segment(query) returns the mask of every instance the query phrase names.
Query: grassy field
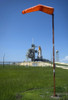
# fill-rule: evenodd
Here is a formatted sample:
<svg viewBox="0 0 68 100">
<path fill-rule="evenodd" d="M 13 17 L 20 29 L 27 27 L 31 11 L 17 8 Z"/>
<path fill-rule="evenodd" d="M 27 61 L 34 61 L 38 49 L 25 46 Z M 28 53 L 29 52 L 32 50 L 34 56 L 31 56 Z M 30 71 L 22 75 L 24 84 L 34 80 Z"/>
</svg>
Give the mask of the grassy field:
<svg viewBox="0 0 68 100">
<path fill-rule="evenodd" d="M 4 69 L 2 65 L 0 65 L 0 100 L 55 100 L 55 98 L 51 98 L 51 97 L 53 94 L 53 69 L 50 67 L 27 67 L 10 65 L 6 65 L 5 64 Z M 60 96 L 61 97 L 57 99 L 59 100 L 68 100 L 68 70 L 65 70 L 60 68 L 56 68 L 56 94 Z"/>
</svg>

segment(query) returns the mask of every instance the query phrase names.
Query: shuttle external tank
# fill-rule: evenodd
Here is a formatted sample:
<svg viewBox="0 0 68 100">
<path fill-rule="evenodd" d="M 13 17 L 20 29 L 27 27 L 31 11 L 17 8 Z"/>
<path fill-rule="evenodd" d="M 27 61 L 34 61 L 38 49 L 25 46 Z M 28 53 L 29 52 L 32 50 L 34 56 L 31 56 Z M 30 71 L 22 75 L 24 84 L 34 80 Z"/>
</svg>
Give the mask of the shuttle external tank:
<svg viewBox="0 0 68 100">
<path fill-rule="evenodd" d="M 42 51 L 40 45 L 38 48 L 38 59 L 42 59 Z"/>
</svg>

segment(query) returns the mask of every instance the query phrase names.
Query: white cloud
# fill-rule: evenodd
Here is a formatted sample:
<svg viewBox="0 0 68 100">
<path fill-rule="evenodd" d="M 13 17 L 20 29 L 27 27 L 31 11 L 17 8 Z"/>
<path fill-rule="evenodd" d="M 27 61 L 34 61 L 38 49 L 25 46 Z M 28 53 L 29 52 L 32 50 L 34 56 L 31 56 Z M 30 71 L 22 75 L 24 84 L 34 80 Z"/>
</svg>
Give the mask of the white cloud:
<svg viewBox="0 0 68 100">
<path fill-rule="evenodd" d="M 67 62 L 68 64 L 68 56 L 65 56 L 64 59 L 60 60 L 63 62 Z"/>
<path fill-rule="evenodd" d="M 67 56 L 62 60 L 67 61 L 68 61 L 68 56 Z"/>
</svg>

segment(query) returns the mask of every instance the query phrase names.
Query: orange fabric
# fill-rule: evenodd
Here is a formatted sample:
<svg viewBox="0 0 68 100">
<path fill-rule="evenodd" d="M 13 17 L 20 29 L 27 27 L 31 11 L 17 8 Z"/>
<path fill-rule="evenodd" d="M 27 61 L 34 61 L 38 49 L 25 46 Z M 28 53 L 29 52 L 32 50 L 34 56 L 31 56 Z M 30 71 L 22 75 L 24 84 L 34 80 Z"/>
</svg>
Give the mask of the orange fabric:
<svg viewBox="0 0 68 100">
<path fill-rule="evenodd" d="M 36 11 L 41 11 L 48 14 L 53 14 L 54 10 L 54 8 L 42 5 L 39 4 L 39 5 L 32 7 L 22 11 L 23 15 L 24 14 Z"/>
</svg>

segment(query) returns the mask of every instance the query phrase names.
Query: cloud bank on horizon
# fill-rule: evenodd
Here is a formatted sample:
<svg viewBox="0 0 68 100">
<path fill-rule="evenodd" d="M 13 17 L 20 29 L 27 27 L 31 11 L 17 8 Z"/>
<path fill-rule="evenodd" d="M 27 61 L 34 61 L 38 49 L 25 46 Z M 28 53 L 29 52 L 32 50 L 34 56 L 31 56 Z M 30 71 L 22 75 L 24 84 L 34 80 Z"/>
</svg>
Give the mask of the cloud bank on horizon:
<svg viewBox="0 0 68 100">
<path fill-rule="evenodd" d="M 66 63 L 68 63 L 68 56 L 65 56 L 63 60 L 62 58 L 60 61 Z"/>
</svg>

